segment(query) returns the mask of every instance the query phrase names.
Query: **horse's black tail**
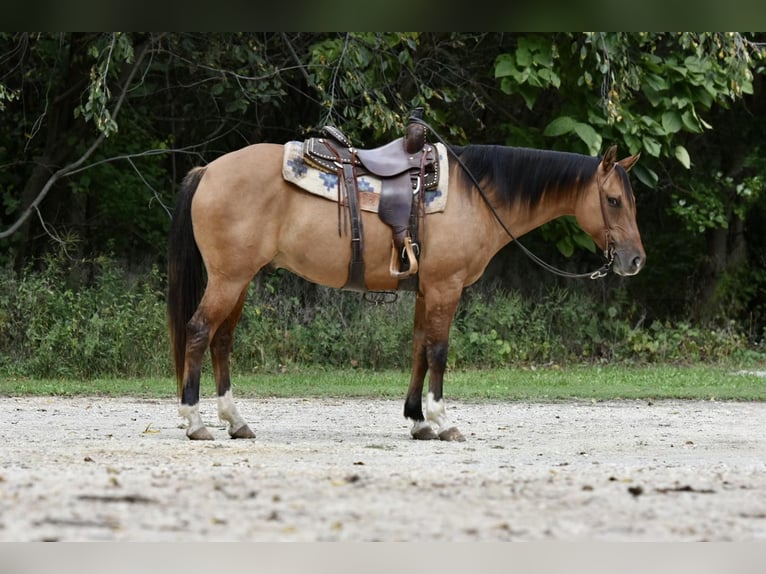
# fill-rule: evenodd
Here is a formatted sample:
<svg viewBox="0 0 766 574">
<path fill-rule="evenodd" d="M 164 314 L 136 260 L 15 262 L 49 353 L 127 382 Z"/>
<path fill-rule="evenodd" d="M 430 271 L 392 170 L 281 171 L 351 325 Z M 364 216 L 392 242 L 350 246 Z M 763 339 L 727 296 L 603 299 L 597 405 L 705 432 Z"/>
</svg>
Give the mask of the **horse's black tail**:
<svg viewBox="0 0 766 574">
<path fill-rule="evenodd" d="M 171 225 L 168 254 L 168 282 L 167 307 L 170 335 L 179 397 L 182 392 L 186 342 L 186 327 L 201 300 L 204 284 L 204 272 L 202 258 L 194 238 L 191 217 L 191 203 L 205 170 L 202 166 L 191 170 L 186 176 L 182 183 Z"/>
</svg>

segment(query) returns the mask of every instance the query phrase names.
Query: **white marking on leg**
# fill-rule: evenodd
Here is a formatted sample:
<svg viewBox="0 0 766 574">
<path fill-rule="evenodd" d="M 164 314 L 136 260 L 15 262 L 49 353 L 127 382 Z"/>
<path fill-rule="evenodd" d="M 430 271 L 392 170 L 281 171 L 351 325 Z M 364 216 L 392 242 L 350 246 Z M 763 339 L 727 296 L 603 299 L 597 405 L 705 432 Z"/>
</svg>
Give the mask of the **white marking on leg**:
<svg viewBox="0 0 766 574">
<path fill-rule="evenodd" d="M 219 396 L 217 400 L 218 408 L 218 415 L 221 420 L 229 423 L 229 433 L 233 435 L 237 431 L 242 427 L 246 425 L 246 423 L 239 413 L 233 399 L 233 395 L 231 390 L 228 390 L 223 396 Z"/>
<path fill-rule="evenodd" d="M 432 392 L 427 393 L 426 412 L 427 420 L 432 422 L 437 425 L 437 432 L 440 433 L 450 427 L 443 398 L 438 401 L 434 400 L 434 396 Z"/>
<path fill-rule="evenodd" d="M 200 429 L 206 427 L 202 421 L 199 411 L 199 403 L 196 404 L 191 406 L 183 404 L 179 405 L 179 415 L 187 419 L 189 423 L 186 434 L 189 436 Z"/>
<path fill-rule="evenodd" d="M 430 424 L 425 421 L 421 421 L 413 420 L 413 424 L 410 432 L 412 436 L 415 436 L 426 427 L 430 430 Z"/>
</svg>

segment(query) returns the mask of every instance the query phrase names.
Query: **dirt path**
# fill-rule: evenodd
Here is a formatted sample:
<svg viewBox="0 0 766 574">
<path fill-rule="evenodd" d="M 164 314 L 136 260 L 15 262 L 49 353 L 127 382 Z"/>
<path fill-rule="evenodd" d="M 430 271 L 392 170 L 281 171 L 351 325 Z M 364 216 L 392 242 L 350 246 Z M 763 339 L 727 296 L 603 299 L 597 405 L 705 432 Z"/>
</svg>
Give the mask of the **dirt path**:
<svg viewBox="0 0 766 574">
<path fill-rule="evenodd" d="M 200 444 L 186 440 L 174 401 L 95 398 L 4 398 L 0 399 L 0 541 L 75 540 L 411 541 L 600 540 L 766 540 L 766 403 L 619 401 L 593 404 L 447 403 L 449 414 L 469 440 L 461 444 L 411 441 L 399 400 L 240 400 L 240 410 L 257 434 L 256 441 L 231 441 L 215 416 L 215 402 L 203 399 L 202 414 L 217 440 Z"/>
</svg>

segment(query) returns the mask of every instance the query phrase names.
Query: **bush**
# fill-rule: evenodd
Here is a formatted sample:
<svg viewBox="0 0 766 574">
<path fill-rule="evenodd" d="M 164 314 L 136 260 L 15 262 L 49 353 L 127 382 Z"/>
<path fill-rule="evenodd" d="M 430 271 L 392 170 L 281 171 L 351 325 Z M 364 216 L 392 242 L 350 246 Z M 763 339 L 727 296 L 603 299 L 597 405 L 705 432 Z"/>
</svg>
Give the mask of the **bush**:
<svg viewBox="0 0 766 574">
<path fill-rule="evenodd" d="M 143 376 L 169 372 L 169 356 L 165 323 L 165 311 L 160 272 L 155 268 L 138 278 L 130 278 L 109 258 L 72 262 L 62 257 L 48 259 L 39 272 L 29 269 L 18 277 L 10 272 L 4 273 L 0 285 L 0 367 L 4 373 L 41 377 L 63 377 L 86 378 L 110 375 Z M 87 275 L 92 278 L 83 282 L 80 277 Z"/>
<path fill-rule="evenodd" d="M 62 257 L 49 259 L 37 270 L 28 269 L 19 276 L 9 271 L 0 276 L 0 374 L 39 377 L 85 378 L 119 376 L 150 376 L 173 377 L 165 311 L 164 278 L 157 268 L 131 276 L 109 258 L 72 262 Z M 531 298 L 492 285 L 472 287 L 464 293 L 452 326 L 448 359 L 450 367 L 473 368 L 580 362 L 716 362 L 742 358 L 752 351 L 742 328 L 733 322 L 707 326 L 656 321 L 644 327 L 642 315 L 618 287 L 609 293 L 608 301 L 580 290 L 552 288 Z M 295 365 L 335 368 L 410 369 L 414 294 L 402 292 L 393 303 L 371 304 L 360 294 L 312 285 L 284 271 L 270 271 L 260 274 L 252 284 L 235 339 L 232 368 L 237 375 Z"/>
<path fill-rule="evenodd" d="M 495 287 L 466 296 L 456 317 L 451 338 L 450 362 L 454 367 L 497 367 L 515 363 L 539 364 L 580 362 L 584 361 L 645 363 L 658 362 L 688 363 L 693 362 L 716 362 L 742 359 L 754 352 L 741 328 L 731 320 L 718 325 L 693 326 L 686 322 L 676 323 L 654 321 L 647 329 L 643 325 L 644 318 L 619 289 L 610 294 L 610 301 L 605 304 L 592 295 L 575 290 L 553 288 L 533 298 L 523 298 L 516 292 L 510 292 Z"/>
<path fill-rule="evenodd" d="M 409 363 L 414 303 L 414 294 L 401 292 L 394 302 L 377 305 L 367 302 L 361 294 L 312 285 L 283 270 L 262 274 L 251 286 L 247 302 L 236 334 L 234 358 L 235 367 L 246 372 L 262 368 L 272 369 L 291 364 L 306 364 L 333 367 L 359 367 L 376 369 L 405 368 Z"/>
</svg>

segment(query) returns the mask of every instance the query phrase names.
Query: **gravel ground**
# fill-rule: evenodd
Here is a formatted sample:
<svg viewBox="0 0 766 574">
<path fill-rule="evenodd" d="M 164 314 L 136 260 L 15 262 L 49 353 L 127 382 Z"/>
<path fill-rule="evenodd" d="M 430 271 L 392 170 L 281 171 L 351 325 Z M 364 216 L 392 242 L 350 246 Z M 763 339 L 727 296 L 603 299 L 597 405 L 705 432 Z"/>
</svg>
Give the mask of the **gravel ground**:
<svg viewBox="0 0 766 574">
<path fill-rule="evenodd" d="M 106 398 L 2 397 L 0 407 L 0 541 L 536 541 L 540 540 L 655 541 L 766 541 L 766 403 L 694 401 L 638 401 L 542 403 L 447 403 L 448 413 L 468 440 L 462 443 L 410 440 L 401 401 L 344 399 L 257 399 L 237 401 L 241 412 L 256 433 L 256 440 L 231 440 L 216 417 L 215 401 L 202 399 L 201 411 L 216 441 L 194 442 L 186 439 L 174 401 Z"/>
</svg>

